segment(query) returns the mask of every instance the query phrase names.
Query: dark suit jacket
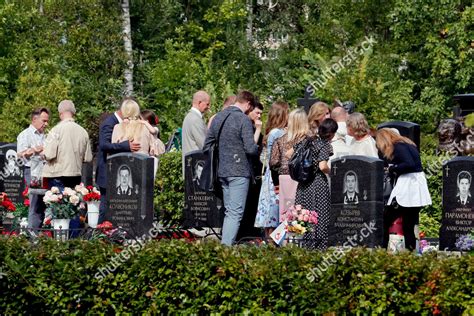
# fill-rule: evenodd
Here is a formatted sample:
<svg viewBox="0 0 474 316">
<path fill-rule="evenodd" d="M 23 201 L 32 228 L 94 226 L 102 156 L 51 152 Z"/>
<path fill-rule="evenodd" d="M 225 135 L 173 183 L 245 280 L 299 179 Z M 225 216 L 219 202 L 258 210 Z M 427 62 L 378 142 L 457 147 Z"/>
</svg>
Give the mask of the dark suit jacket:
<svg viewBox="0 0 474 316">
<path fill-rule="evenodd" d="M 112 114 L 107 117 L 101 125 L 99 131 L 99 145 L 97 159 L 96 183 L 99 187 L 106 188 L 107 186 L 107 175 L 106 162 L 108 154 L 113 154 L 123 152 L 130 152 L 129 142 L 125 141 L 121 143 L 111 143 L 113 129 L 115 125 L 119 123 L 118 119 Z"/>
</svg>

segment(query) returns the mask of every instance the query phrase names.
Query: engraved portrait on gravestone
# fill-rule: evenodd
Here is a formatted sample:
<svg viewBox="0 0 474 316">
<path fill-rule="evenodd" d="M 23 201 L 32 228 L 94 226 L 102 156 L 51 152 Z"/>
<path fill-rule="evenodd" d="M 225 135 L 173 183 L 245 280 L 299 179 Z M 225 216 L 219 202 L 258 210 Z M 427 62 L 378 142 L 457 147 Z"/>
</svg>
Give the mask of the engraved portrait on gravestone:
<svg viewBox="0 0 474 316">
<path fill-rule="evenodd" d="M 343 187 L 344 204 L 355 204 L 355 205 L 359 203 L 359 190 L 358 179 L 357 174 L 352 170 L 350 170 L 345 173 L 344 178 L 344 189 Z"/>
<path fill-rule="evenodd" d="M 125 165 L 121 165 L 118 169 L 117 174 L 116 191 L 117 195 L 128 196 L 134 196 L 139 193 L 138 192 L 138 187 L 134 190 L 131 170 L 129 166 Z"/>
<path fill-rule="evenodd" d="M 17 176 L 22 177 L 23 173 L 19 165 L 18 164 L 16 151 L 12 149 L 9 149 L 6 153 L 6 159 L 5 170 L 9 177 L 13 176 Z"/>
<path fill-rule="evenodd" d="M 201 177 L 202 172 L 205 162 L 204 160 L 199 160 L 194 164 L 193 173 L 193 177 L 192 179 L 195 192 L 196 191 L 202 191 L 199 187 L 199 185 Z"/>
<path fill-rule="evenodd" d="M 470 187 L 472 182 L 472 175 L 467 171 L 460 171 L 457 177 L 457 192 L 456 201 L 459 207 L 470 207 L 471 203 L 472 203 L 472 199 L 470 191 Z"/>
</svg>

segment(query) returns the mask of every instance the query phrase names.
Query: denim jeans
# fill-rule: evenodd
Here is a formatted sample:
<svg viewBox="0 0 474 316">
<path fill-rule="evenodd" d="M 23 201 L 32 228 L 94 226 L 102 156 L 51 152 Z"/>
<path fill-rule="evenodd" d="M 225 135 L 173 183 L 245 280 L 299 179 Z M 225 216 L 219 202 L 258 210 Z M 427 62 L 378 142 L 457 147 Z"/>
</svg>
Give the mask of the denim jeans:
<svg viewBox="0 0 474 316">
<path fill-rule="evenodd" d="M 223 189 L 223 200 L 225 208 L 225 214 L 222 232 L 222 239 L 221 243 L 225 245 L 232 245 L 235 241 L 236 236 L 240 226 L 240 222 L 244 213 L 249 185 L 251 179 L 244 177 L 226 177 L 224 178 L 219 178 Z"/>
</svg>

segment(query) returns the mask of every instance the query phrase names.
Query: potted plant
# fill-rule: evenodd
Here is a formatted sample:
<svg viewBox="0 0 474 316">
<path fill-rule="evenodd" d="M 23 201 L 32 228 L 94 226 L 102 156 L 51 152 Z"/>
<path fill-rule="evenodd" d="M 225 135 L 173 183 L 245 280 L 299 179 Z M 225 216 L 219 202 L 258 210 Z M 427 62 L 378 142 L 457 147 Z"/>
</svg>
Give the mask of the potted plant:
<svg viewBox="0 0 474 316">
<path fill-rule="evenodd" d="M 99 191 L 96 187 L 90 186 L 86 187 L 82 184 L 75 187 L 76 191 L 81 193 L 83 201 L 87 203 L 87 213 L 88 223 L 90 227 L 95 228 L 97 227 L 99 216 L 99 210 L 100 198 L 101 196 Z"/>
<path fill-rule="evenodd" d="M 47 207 L 45 213 L 45 225 L 52 221 L 53 228 L 56 230 L 68 230 L 70 220 L 78 215 L 79 211 L 79 207 L 81 200 L 81 194 L 78 192 L 68 187 L 64 188 L 63 192 L 60 191 L 58 187 L 53 187 L 45 193 L 43 200 Z"/>
</svg>

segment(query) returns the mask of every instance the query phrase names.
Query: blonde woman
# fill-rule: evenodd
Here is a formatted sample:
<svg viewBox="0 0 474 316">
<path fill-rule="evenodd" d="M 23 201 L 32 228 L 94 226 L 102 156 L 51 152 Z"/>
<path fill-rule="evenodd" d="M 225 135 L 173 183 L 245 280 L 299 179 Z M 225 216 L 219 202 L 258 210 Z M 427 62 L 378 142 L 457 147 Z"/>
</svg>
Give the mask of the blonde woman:
<svg viewBox="0 0 474 316">
<path fill-rule="evenodd" d="M 389 164 L 388 171 L 396 180 L 396 183 L 389 198 L 386 210 L 384 216 L 384 246 L 388 246 L 388 229 L 396 218 L 402 217 L 402 222 L 406 249 L 414 250 L 416 245 L 416 240 L 414 228 L 418 222 L 419 212 L 421 207 L 432 204 L 425 176 L 422 170 L 422 166 L 420 156 L 415 144 L 411 140 L 396 133 L 390 129 L 383 128 L 377 131 L 376 138 L 376 144 L 386 160 Z"/>
<path fill-rule="evenodd" d="M 330 111 L 329 106 L 325 103 L 319 101 L 312 105 L 312 106 L 309 111 L 308 116 L 309 127 L 312 133 L 316 135 L 318 131 L 318 128 L 320 125 L 325 119 L 330 118 Z"/>
<path fill-rule="evenodd" d="M 277 193 L 275 191 L 275 185 L 272 179 L 271 171 L 267 162 L 265 173 L 262 180 L 262 185 L 259 197 L 257 212 L 254 225 L 256 227 L 260 227 L 265 229 L 265 237 L 267 238 L 279 224 L 279 205 Z M 277 101 L 270 108 L 266 125 L 266 135 L 263 140 L 263 143 L 266 148 L 268 155 L 272 152 L 272 148 L 278 138 L 279 138 L 284 134 L 288 121 L 288 111 L 289 107 L 288 103 Z"/>
<path fill-rule="evenodd" d="M 158 152 L 155 139 L 153 135 L 148 130 L 140 116 L 140 109 L 138 104 L 133 100 L 129 99 L 122 102 L 121 111 L 124 121 L 114 126 L 112 137 L 112 143 L 119 143 L 127 140 L 140 144 L 140 148 L 139 153 L 143 153 L 152 156 L 156 156 Z"/>
<path fill-rule="evenodd" d="M 363 114 L 356 112 L 350 114 L 346 122 L 348 135 L 354 138 L 349 145 L 351 154 L 354 155 L 370 156 L 371 157 L 378 158 L 378 153 L 375 141 L 370 134 L 370 129 L 366 120 Z"/>
<path fill-rule="evenodd" d="M 298 182 L 292 180 L 289 174 L 288 163 L 293 153 L 293 146 L 305 139 L 310 132 L 307 115 L 303 108 L 293 110 L 289 115 L 288 124 L 288 128 L 285 134 L 276 141 L 272 149 L 269 164 L 271 169 L 276 170 L 278 174 L 279 184 L 278 190 L 279 192 L 279 209 L 280 215 L 290 206 L 295 205 L 296 188 L 297 190 Z M 280 218 L 281 223 L 284 219 Z"/>
</svg>

